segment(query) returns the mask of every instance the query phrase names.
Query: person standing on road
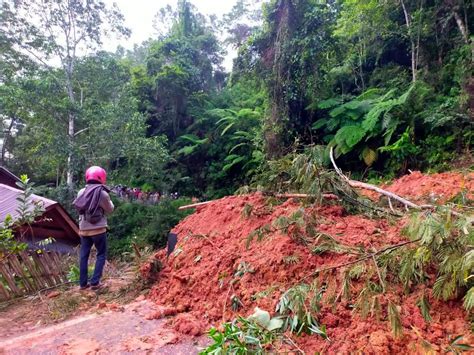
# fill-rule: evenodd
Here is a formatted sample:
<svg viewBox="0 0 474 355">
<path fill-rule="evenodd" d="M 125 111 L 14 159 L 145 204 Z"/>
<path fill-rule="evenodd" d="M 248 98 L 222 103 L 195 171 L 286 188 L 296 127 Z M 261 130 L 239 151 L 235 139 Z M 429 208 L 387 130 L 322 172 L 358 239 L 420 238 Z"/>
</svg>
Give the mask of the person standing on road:
<svg viewBox="0 0 474 355">
<path fill-rule="evenodd" d="M 85 174 L 86 186 L 78 192 L 77 198 L 72 202 L 79 214 L 79 233 L 81 238 L 80 257 L 79 263 L 80 269 L 80 289 L 83 290 L 89 288 L 96 290 L 101 287 L 100 281 L 105 263 L 107 250 L 107 229 L 108 227 L 106 215 L 111 213 L 115 209 L 109 195 L 110 190 L 105 186 L 106 180 L 106 172 L 103 168 L 96 166 L 89 167 Z M 89 284 L 88 273 L 88 261 L 92 245 L 96 247 L 97 255 L 94 271 Z"/>
</svg>

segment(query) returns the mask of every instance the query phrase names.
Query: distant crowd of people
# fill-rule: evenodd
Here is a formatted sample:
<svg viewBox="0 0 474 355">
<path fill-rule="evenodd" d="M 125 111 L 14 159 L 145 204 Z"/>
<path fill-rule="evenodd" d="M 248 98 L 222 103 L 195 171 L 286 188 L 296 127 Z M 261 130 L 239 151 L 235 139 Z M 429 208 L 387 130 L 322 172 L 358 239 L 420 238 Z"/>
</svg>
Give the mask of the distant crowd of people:
<svg viewBox="0 0 474 355">
<path fill-rule="evenodd" d="M 165 193 L 163 194 L 157 191 L 153 192 L 148 192 L 143 190 L 139 188 L 133 188 L 122 185 L 116 185 L 110 190 L 120 198 L 126 201 L 132 202 L 139 202 L 147 204 L 156 204 L 160 202 L 162 198 L 173 199 L 177 199 L 179 193 L 175 192 L 169 194 Z"/>
</svg>

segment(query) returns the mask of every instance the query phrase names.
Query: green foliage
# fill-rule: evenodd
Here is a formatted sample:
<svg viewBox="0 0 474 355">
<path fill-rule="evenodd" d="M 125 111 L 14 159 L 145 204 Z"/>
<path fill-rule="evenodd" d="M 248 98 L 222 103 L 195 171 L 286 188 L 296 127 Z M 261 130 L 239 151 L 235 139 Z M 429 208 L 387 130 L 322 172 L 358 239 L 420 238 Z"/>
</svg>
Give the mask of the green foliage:
<svg viewBox="0 0 474 355">
<path fill-rule="evenodd" d="M 310 334 L 316 334 L 326 339 L 328 339 L 325 326 L 319 324 L 313 314 L 318 312 L 320 308 L 320 302 L 323 294 L 322 290 L 318 289 L 317 285 L 298 284 L 287 290 L 281 297 L 279 302 L 276 307 L 276 311 L 284 318 L 283 329 L 288 329 L 288 330 L 297 334 L 305 333 Z"/>
<path fill-rule="evenodd" d="M 461 342 L 464 337 L 463 335 L 459 335 L 454 337 L 450 340 L 450 342 L 448 348 L 447 347 L 446 352 L 451 352 L 455 354 L 461 354 L 464 352 L 473 350 L 473 346 L 469 344 L 463 343 Z"/>
<path fill-rule="evenodd" d="M 15 212 L 16 212 L 15 219 L 11 215 L 7 215 L 0 225 L 0 260 L 9 255 L 26 249 L 27 245 L 24 241 L 23 233 L 19 227 L 24 226 L 28 226 L 35 222 L 36 219 L 42 215 L 44 211 L 44 207 L 41 202 L 33 199 L 33 191 L 34 183 L 30 182 L 29 178 L 25 175 L 21 175 L 20 180 L 17 184 L 22 191 L 17 198 L 18 206 Z"/>
<path fill-rule="evenodd" d="M 135 243 L 138 247 L 151 246 L 155 248 L 165 246 L 167 241 L 167 236 L 172 227 L 176 225 L 179 221 L 190 213 L 189 211 L 179 211 L 177 207 L 190 203 L 190 200 L 186 199 L 171 200 L 163 199 L 157 205 L 150 205 L 115 201 L 116 207 L 115 211 L 109 218 L 110 231 L 109 234 L 109 255 L 116 257 L 120 257 L 123 253 L 132 251 L 131 244 Z"/>
<path fill-rule="evenodd" d="M 403 331 L 403 327 L 401 321 L 400 313 L 397 305 L 395 304 L 391 301 L 389 301 L 387 306 L 388 310 L 387 311 L 389 320 L 394 337 L 399 337 L 402 335 Z"/>
<path fill-rule="evenodd" d="M 148 184 L 159 190 L 177 191 L 182 195 L 212 198 L 232 193 L 241 185 L 248 184 L 259 174 L 269 184 L 276 180 L 268 166 L 279 164 L 290 172 L 294 151 L 314 144 L 334 146 L 337 155 L 346 155 L 342 165 L 356 174 L 374 173 L 392 176 L 410 169 L 447 169 L 450 161 L 472 145 L 473 123 L 468 111 L 471 94 L 468 83 L 472 70 L 472 40 L 468 36 L 473 11 L 470 2 L 457 2 L 455 7 L 444 2 L 408 2 L 406 7 L 411 23 L 407 23 L 400 3 L 344 0 L 339 2 L 311 0 L 258 2 L 239 0 L 223 20 L 203 15 L 187 0 L 160 10 L 156 23 L 164 22 L 157 36 L 128 51 L 121 49 L 112 54 L 99 50 L 104 33 L 129 34 L 117 9 L 94 0 L 89 7 L 81 0 L 64 7 L 54 3 L 3 1 L 1 10 L 2 48 L 0 55 L 0 134 L 2 141 L 0 161 L 16 171 L 24 171 L 42 184 L 67 185 L 70 193 L 72 180 L 79 181 L 87 164 L 101 164 L 107 167 L 113 181 L 133 186 Z M 222 69 L 224 49 L 218 38 L 218 30 L 227 31 L 227 42 L 239 49 L 231 74 Z M 92 49 L 92 54 L 81 56 L 78 47 Z M 65 41 L 66 33 L 76 34 L 78 41 Z M 36 24 L 28 21 L 30 12 L 39 16 Z M 58 58 L 59 67 L 50 67 L 52 57 Z M 276 162 L 290 151 L 289 160 Z M 74 14 L 73 21 L 64 21 L 70 13 Z M 73 122 L 74 133 L 67 132 Z"/>
<path fill-rule="evenodd" d="M 257 354 L 264 354 L 269 348 L 276 337 L 274 333 L 257 324 L 257 322 L 246 319 L 242 317 L 239 317 L 232 322 L 223 324 L 223 331 L 221 332 L 215 328 L 211 328 L 209 332 L 209 337 L 214 342 L 201 352 L 201 354 L 222 354 L 227 353 L 243 355 L 248 353 Z"/>
<path fill-rule="evenodd" d="M 78 266 L 76 265 L 78 264 L 72 264 L 69 269 L 67 275 L 67 280 L 70 282 L 74 283 L 78 283 L 80 279 L 80 271 Z M 93 273 L 94 269 L 94 265 L 89 265 L 88 268 L 88 274 L 90 275 Z"/>
<path fill-rule="evenodd" d="M 374 156 L 375 150 L 369 148 L 377 144 L 382 144 L 379 148 L 380 151 L 389 144 L 394 133 L 401 122 L 403 115 L 403 107 L 406 103 L 415 86 L 411 86 L 407 91 L 398 97 L 395 97 L 396 90 L 392 89 L 383 94 L 379 90 L 371 89 L 363 93 L 358 97 L 347 102 L 339 105 L 329 111 L 329 118 L 324 118 L 320 119 L 313 124 L 313 129 L 324 129 L 329 144 L 335 146 L 336 155 L 341 154 L 346 154 L 358 148 L 359 153 L 368 166 L 372 165 L 376 158 Z M 330 107 L 324 101 L 318 105 L 318 108 L 323 109 Z M 369 150 L 373 152 L 368 158 Z"/>
<path fill-rule="evenodd" d="M 423 282 L 424 269 L 433 264 L 437 265 L 438 273 L 436 280 L 433 286 L 433 295 L 437 298 L 447 300 L 462 292 L 464 295 L 466 287 L 472 287 L 472 279 L 471 275 L 474 268 L 474 253 L 472 249 L 472 243 L 474 236 L 474 229 L 470 221 L 463 217 L 453 216 L 450 210 L 442 209 L 436 213 L 428 213 L 421 215 L 414 215 L 406 231 L 408 236 L 419 241 L 419 246 L 411 251 L 412 261 L 405 259 L 402 265 L 408 264 L 407 271 L 401 273 L 400 276 L 406 285 L 411 282 Z M 465 295 L 465 305 L 469 308 L 470 295 L 468 291 Z"/>
<path fill-rule="evenodd" d="M 417 302 L 417 306 L 418 306 L 423 317 L 428 323 L 432 319 L 430 313 L 431 306 L 425 294 L 423 294 L 419 300 Z"/>
<path fill-rule="evenodd" d="M 284 257 L 283 260 L 283 262 L 287 265 L 294 265 L 299 263 L 300 261 L 300 257 L 296 254 L 292 254 L 294 255 L 289 255 Z"/>
<path fill-rule="evenodd" d="M 257 241 L 262 241 L 266 236 L 274 231 L 271 226 L 272 225 L 266 224 L 261 227 L 260 227 L 253 231 L 249 234 L 246 240 L 246 248 L 249 249 L 250 245 L 256 237 Z"/>
<path fill-rule="evenodd" d="M 328 158 L 325 147 L 319 146 L 311 146 L 306 148 L 303 152 L 296 152 L 290 153 L 279 159 L 267 161 L 260 169 L 259 173 L 255 177 L 251 185 L 254 189 L 261 190 L 266 190 L 278 192 L 291 192 L 305 193 L 311 196 L 313 201 L 322 203 L 325 193 L 332 193 L 340 198 L 342 203 L 348 212 L 361 212 L 367 214 L 382 214 L 386 215 L 386 211 L 374 205 L 374 203 L 358 194 L 334 171 L 326 168 Z M 310 238 L 316 238 L 316 230 L 312 221 L 307 221 L 305 229 Z M 292 235 L 297 240 L 301 234 L 298 227 Z M 291 221 L 293 225 L 297 221 Z"/>
</svg>

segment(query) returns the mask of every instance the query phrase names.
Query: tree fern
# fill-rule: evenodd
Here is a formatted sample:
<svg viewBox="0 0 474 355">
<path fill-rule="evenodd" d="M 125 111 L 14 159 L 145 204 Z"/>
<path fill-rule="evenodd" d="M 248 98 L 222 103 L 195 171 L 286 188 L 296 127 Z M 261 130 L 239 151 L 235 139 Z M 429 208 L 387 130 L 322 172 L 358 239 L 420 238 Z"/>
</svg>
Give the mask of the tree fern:
<svg viewBox="0 0 474 355">
<path fill-rule="evenodd" d="M 337 146 L 336 147 L 341 153 L 345 154 L 351 151 L 355 145 L 361 141 L 365 136 L 366 132 L 361 126 L 355 125 L 349 125 L 343 127 L 338 130 L 334 138 L 334 140 Z"/>
</svg>

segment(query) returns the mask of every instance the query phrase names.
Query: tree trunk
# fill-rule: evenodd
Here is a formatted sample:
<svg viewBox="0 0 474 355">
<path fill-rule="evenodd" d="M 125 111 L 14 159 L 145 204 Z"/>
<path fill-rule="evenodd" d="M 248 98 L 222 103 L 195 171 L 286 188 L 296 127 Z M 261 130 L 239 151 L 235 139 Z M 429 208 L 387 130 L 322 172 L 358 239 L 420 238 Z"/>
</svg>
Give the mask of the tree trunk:
<svg viewBox="0 0 474 355">
<path fill-rule="evenodd" d="M 460 31 L 464 41 L 467 44 L 469 44 L 469 36 L 468 32 L 467 27 L 465 27 L 462 19 L 458 12 L 454 9 L 453 8 L 452 12 L 455 19 L 457 25 Z"/>
<path fill-rule="evenodd" d="M 68 115 L 68 146 L 67 169 L 67 176 L 66 180 L 67 184 L 69 190 L 72 191 L 74 187 L 74 179 L 73 181 L 74 173 L 74 144 L 75 128 L 75 124 L 76 116 L 74 111 L 70 111 Z M 72 63 L 68 63 L 66 77 L 67 93 L 70 101 L 74 107 L 75 99 L 72 83 L 72 72 L 73 68 Z"/>
<path fill-rule="evenodd" d="M 10 138 L 11 136 L 11 132 L 13 128 L 15 119 L 12 117 L 8 128 L 4 133 L 1 154 L 1 161 L 2 165 L 5 165 L 6 149 L 9 136 Z"/>
<path fill-rule="evenodd" d="M 72 190 L 74 186 L 73 177 L 74 173 L 73 160 L 73 152 L 74 136 L 74 132 L 75 118 L 74 114 L 70 113 L 69 115 L 68 122 L 68 142 L 69 148 L 67 162 L 67 184 L 69 189 Z"/>
<path fill-rule="evenodd" d="M 404 14 L 406 24 L 409 38 L 410 38 L 411 50 L 411 62 L 412 78 L 412 82 L 416 82 L 417 78 L 417 63 L 416 44 L 415 40 L 413 36 L 413 31 L 412 26 L 411 17 L 405 5 L 404 0 L 400 0 Z"/>
<path fill-rule="evenodd" d="M 463 20 L 456 9 L 454 8 L 452 11 L 454 17 L 459 30 L 461 34 L 466 45 L 471 45 L 471 62 L 474 62 L 474 44 L 471 43 L 469 36 L 469 32 L 468 27 L 464 24 Z"/>
<path fill-rule="evenodd" d="M 287 93 L 287 85 L 289 81 L 289 71 L 286 64 L 285 50 L 285 46 L 291 38 L 292 26 L 291 20 L 294 13 L 293 8 L 292 0 L 281 0 L 278 4 L 276 20 L 276 34 L 272 44 L 266 51 L 273 54 L 272 69 L 272 78 L 270 96 L 270 111 L 266 118 L 264 126 L 265 151 L 268 158 L 271 159 L 277 158 L 283 154 L 285 145 L 285 139 L 288 132 L 289 111 Z"/>
</svg>

